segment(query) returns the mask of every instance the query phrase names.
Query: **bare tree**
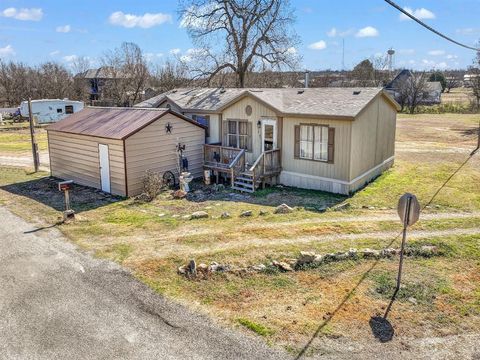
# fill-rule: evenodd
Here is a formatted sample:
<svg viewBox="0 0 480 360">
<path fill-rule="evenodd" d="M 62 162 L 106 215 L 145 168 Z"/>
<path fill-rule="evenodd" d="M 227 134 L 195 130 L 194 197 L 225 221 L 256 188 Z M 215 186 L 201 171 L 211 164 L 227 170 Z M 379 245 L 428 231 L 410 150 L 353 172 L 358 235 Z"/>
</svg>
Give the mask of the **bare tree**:
<svg viewBox="0 0 480 360">
<path fill-rule="evenodd" d="M 383 86 L 388 81 L 389 77 L 388 71 L 386 69 L 388 60 L 386 56 L 373 56 L 369 59 L 365 59 L 356 65 L 350 74 L 354 86 L 358 86 L 367 87 L 372 86 L 376 87 Z"/>
<path fill-rule="evenodd" d="M 371 62 L 373 66 L 372 79 L 374 87 L 384 86 L 388 81 L 390 77 L 387 70 L 388 60 L 387 56 L 378 55 L 371 58 Z"/>
<path fill-rule="evenodd" d="M 478 111 L 480 108 L 480 52 L 477 52 L 477 55 L 475 59 L 474 58 L 474 63 L 470 70 L 471 77 L 469 86 L 470 85 L 472 92 L 472 94 L 476 102 L 476 107 Z"/>
<path fill-rule="evenodd" d="M 109 79 L 106 83 L 104 89 L 106 96 L 111 98 L 117 106 L 129 106 L 141 100 L 141 96 L 149 76 L 148 68 L 141 49 L 136 44 L 125 42 L 120 47 L 106 53 L 103 57 L 101 61 L 104 67 L 104 70 Z"/>
<path fill-rule="evenodd" d="M 36 84 L 42 86 L 42 84 L 38 84 L 36 80 L 36 71 L 24 64 L 19 62 L 7 62 L 0 61 L 0 85 L 6 105 L 11 106 L 19 106 L 20 102 L 30 97 L 36 98 Z"/>
<path fill-rule="evenodd" d="M 83 77 L 87 71 L 91 66 L 90 60 L 86 57 L 79 57 L 74 60 L 72 65 L 73 73 L 72 95 L 71 95 L 73 99 L 85 101 L 89 100 L 89 86 L 88 81 Z"/>
<path fill-rule="evenodd" d="M 449 90 L 459 87 L 460 83 L 460 81 L 456 73 L 452 72 L 447 72 L 445 75 L 445 91 L 448 93 L 451 91 Z"/>
<path fill-rule="evenodd" d="M 399 81 L 395 89 L 395 99 L 398 103 L 402 109 L 399 111 L 403 112 L 403 111 L 408 104 L 409 102 L 409 93 L 410 91 L 409 82 L 408 78 L 407 80 Z"/>
<path fill-rule="evenodd" d="M 407 106 L 410 114 L 414 114 L 419 105 L 426 99 L 428 98 L 428 94 L 427 81 L 428 78 L 425 72 L 417 73 L 412 73 L 411 77 L 407 78 L 404 85 L 407 97 Z"/>
<path fill-rule="evenodd" d="M 149 84 L 154 87 L 159 92 L 165 92 L 173 89 L 178 87 L 187 86 L 190 82 L 187 75 L 187 69 L 185 65 L 181 62 L 177 61 L 168 60 L 161 64 L 156 64 L 156 66 L 152 69 Z"/>
<path fill-rule="evenodd" d="M 288 0 L 182 0 L 181 5 L 181 25 L 185 27 L 197 48 L 190 56 L 189 66 L 194 78 L 205 78 L 208 84 L 218 73 L 230 71 L 236 73 L 236 86 L 245 87 L 247 73 L 257 70 L 289 68 L 294 68 L 299 60 L 294 47 L 299 40 L 291 28 L 295 19 Z"/>
<path fill-rule="evenodd" d="M 64 66 L 53 62 L 48 62 L 40 65 L 34 73 L 33 79 L 36 97 L 43 98 L 52 99 L 56 98 L 61 99 L 69 97 L 72 92 L 72 75 Z"/>
<path fill-rule="evenodd" d="M 371 86 L 371 79 L 373 78 L 374 68 L 372 63 L 369 59 L 365 59 L 357 64 L 353 69 L 350 75 L 352 79 L 356 85 L 366 87 Z"/>
</svg>

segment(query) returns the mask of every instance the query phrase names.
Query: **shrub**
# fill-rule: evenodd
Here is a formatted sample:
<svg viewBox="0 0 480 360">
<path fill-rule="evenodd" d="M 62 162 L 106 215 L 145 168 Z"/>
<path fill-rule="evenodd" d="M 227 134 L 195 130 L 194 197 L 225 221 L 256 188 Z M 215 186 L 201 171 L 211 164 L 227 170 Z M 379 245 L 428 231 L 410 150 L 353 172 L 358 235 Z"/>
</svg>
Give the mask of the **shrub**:
<svg viewBox="0 0 480 360">
<path fill-rule="evenodd" d="M 163 184 L 162 176 L 158 173 L 151 170 L 147 170 L 143 178 L 143 193 L 147 201 L 151 201 L 155 199 L 161 191 Z"/>
</svg>

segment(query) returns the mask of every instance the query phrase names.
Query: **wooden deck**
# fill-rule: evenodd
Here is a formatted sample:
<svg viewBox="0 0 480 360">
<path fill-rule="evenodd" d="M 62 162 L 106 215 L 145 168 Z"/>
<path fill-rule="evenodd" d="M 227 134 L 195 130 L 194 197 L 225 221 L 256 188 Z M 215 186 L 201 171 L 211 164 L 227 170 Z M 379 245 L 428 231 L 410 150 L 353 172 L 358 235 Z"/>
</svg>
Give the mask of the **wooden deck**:
<svg viewBox="0 0 480 360">
<path fill-rule="evenodd" d="M 266 151 L 262 153 L 251 167 L 246 168 L 245 154 L 245 150 L 231 147 L 224 147 L 220 145 L 204 145 L 204 168 L 213 171 L 217 173 L 217 182 L 220 173 L 226 174 L 230 179 L 230 182 L 233 189 L 248 192 L 254 192 L 260 185 L 264 187 L 266 182 L 278 176 L 281 171 L 281 150 L 277 149 Z"/>
</svg>

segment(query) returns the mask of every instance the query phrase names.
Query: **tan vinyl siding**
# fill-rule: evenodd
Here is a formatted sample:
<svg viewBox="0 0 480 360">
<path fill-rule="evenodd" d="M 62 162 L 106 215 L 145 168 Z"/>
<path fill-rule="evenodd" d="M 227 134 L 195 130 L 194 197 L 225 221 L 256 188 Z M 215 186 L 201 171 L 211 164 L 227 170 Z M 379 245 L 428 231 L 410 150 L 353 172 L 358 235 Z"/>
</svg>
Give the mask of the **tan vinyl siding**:
<svg viewBox="0 0 480 360">
<path fill-rule="evenodd" d="M 261 146 L 261 133 L 257 127 L 257 122 L 263 118 L 277 119 L 277 114 L 268 107 L 249 97 L 246 97 L 242 99 L 223 110 L 222 117 L 223 123 L 230 119 L 235 120 L 247 120 L 252 123 L 252 152 L 247 152 L 247 161 L 251 164 L 255 161 L 262 151 Z M 248 116 L 245 111 L 247 105 L 252 106 L 252 113 Z M 281 134 L 279 125 L 277 120 L 277 133 Z"/>
<path fill-rule="evenodd" d="M 382 96 L 378 96 L 354 121 L 352 127 L 352 143 L 350 180 L 354 179 L 380 164 L 394 155 L 395 128 L 396 126 L 396 111 Z"/>
<path fill-rule="evenodd" d="M 218 143 L 222 141 L 221 136 L 222 138 L 221 133 L 220 114 L 209 113 L 195 112 L 186 112 L 184 115 L 192 119 L 192 115 L 208 115 L 210 118 L 210 135 L 206 140 L 206 144 Z"/>
<path fill-rule="evenodd" d="M 98 144 L 106 144 L 109 148 L 111 190 L 112 194 L 125 196 L 124 156 L 123 151 L 123 143 L 121 140 L 107 139 L 97 137 L 64 133 L 50 130 L 48 134 L 49 149 L 50 155 L 51 175 L 66 180 L 72 180 L 76 183 L 97 188 L 101 188 L 100 179 Z"/>
<path fill-rule="evenodd" d="M 282 169 L 288 172 L 304 174 L 318 177 L 348 181 L 349 175 L 351 121 L 347 120 L 337 120 L 323 119 L 284 117 L 283 122 L 282 157 Z M 335 128 L 334 163 L 295 158 L 294 154 L 295 140 L 295 125 L 307 124 L 324 125 Z"/>
<path fill-rule="evenodd" d="M 129 196 L 133 196 L 142 192 L 142 180 L 147 170 L 159 172 L 162 174 L 166 171 L 173 171 L 177 176 L 177 169 L 178 159 L 176 151 L 176 146 L 179 142 L 186 145 L 186 149 L 184 153 L 189 162 L 189 170 L 193 176 L 198 177 L 202 176 L 203 162 L 203 146 L 205 139 L 205 131 L 201 128 L 177 117 L 171 114 L 167 114 L 158 120 L 147 126 L 125 140 L 127 167 L 128 188 Z M 172 126 L 172 134 L 166 134 L 165 126 L 169 121 Z"/>
</svg>

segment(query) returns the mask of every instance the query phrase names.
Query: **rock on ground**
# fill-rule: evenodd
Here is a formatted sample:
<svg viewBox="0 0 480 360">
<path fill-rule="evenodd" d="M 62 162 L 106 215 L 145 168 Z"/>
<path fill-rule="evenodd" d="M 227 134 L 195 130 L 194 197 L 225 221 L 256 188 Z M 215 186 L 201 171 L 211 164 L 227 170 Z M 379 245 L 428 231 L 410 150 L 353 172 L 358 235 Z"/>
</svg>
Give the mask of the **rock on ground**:
<svg viewBox="0 0 480 360">
<path fill-rule="evenodd" d="M 207 212 L 203 211 L 198 211 L 191 214 L 191 219 L 197 219 L 208 218 L 209 216 Z"/>
<path fill-rule="evenodd" d="M 293 212 L 293 208 L 290 207 L 286 204 L 282 204 L 278 206 L 277 206 L 274 212 L 276 214 L 287 214 Z"/>
</svg>

